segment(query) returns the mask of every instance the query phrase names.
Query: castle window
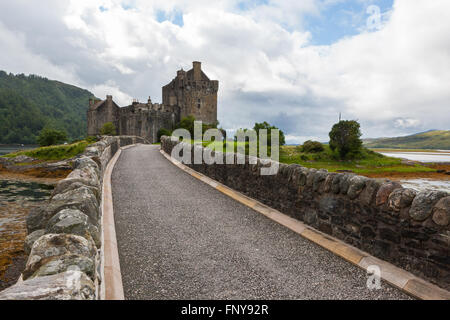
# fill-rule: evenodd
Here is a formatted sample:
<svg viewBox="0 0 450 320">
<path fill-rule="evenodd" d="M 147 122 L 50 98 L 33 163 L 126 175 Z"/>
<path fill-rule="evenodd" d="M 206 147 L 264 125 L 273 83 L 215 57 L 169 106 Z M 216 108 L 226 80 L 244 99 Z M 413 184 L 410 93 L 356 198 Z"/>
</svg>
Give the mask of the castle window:
<svg viewBox="0 0 450 320">
<path fill-rule="evenodd" d="M 197 103 L 198 101 L 198 104 L 197 105 L 200 110 L 201 104 L 201 99 L 198 99 Z"/>
</svg>

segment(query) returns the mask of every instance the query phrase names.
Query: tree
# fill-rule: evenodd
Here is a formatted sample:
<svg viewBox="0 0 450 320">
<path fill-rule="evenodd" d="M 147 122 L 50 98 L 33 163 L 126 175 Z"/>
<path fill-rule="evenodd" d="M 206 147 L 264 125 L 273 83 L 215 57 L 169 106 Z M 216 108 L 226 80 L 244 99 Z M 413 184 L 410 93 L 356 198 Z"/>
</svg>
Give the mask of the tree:
<svg viewBox="0 0 450 320">
<path fill-rule="evenodd" d="M 100 130 L 100 134 L 103 135 L 108 135 L 112 136 L 116 135 L 116 129 L 113 123 L 112 122 L 108 122 L 104 124 Z"/>
<path fill-rule="evenodd" d="M 360 125 L 357 121 L 351 120 L 341 120 L 340 122 L 335 124 L 329 134 L 330 140 L 329 145 L 332 151 L 337 150 L 342 160 L 343 159 L 349 156 L 352 157 L 356 155 L 361 150 L 362 142 L 360 138 L 361 136 Z"/>
<path fill-rule="evenodd" d="M 276 127 L 271 125 L 265 121 L 262 123 L 255 123 L 253 130 L 255 130 L 259 140 L 259 130 L 263 129 L 267 129 L 267 144 L 270 145 L 271 145 L 271 130 L 274 129 L 278 129 L 279 131 L 279 143 L 280 145 L 284 145 L 285 143 L 285 137 L 283 131 L 280 130 Z"/>
<path fill-rule="evenodd" d="M 38 144 L 41 146 L 48 146 L 52 145 L 59 144 L 67 140 L 67 135 L 65 131 L 63 131 L 52 129 L 47 127 L 43 129 L 42 129 L 37 139 Z"/>
<path fill-rule="evenodd" d="M 300 149 L 302 151 L 300 152 L 309 153 L 318 153 L 324 151 L 324 147 L 323 144 L 317 141 L 314 141 L 308 140 L 304 142 Z"/>
<path fill-rule="evenodd" d="M 183 128 L 181 129 L 185 129 L 190 132 L 192 138 L 194 135 L 194 126 L 195 118 L 192 116 L 188 116 L 183 118 L 182 118 L 180 122 L 176 125 L 176 129 Z"/>
</svg>

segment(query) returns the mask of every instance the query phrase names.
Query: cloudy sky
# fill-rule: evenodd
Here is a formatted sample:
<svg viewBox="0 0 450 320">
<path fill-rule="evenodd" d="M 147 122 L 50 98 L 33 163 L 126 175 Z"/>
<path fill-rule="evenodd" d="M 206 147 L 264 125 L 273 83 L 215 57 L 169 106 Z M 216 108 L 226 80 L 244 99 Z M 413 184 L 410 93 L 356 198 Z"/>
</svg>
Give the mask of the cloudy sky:
<svg viewBox="0 0 450 320">
<path fill-rule="evenodd" d="M 202 61 L 202 68 L 210 78 L 219 80 L 219 118 L 221 126 L 231 130 L 241 127 L 252 127 L 254 123 L 265 120 L 280 127 L 287 135 L 288 143 L 297 143 L 311 138 L 327 142 L 329 130 L 341 112 L 344 119 L 358 119 L 361 123 L 364 137 L 397 136 L 433 129 L 450 129 L 450 5 L 449 0 L 249 0 L 149 0 L 16 0 L 0 2 L 0 69 L 14 73 L 36 74 L 86 88 L 102 99 L 107 94 L 112 94 L 118 103 L 125 106 L 134 98 L 144 101 L 150 96 L 154 102 L 161 102 L 161 87 L 172 79 L 179 68 L 190 69 L 193 60 Z"/>
</svg>

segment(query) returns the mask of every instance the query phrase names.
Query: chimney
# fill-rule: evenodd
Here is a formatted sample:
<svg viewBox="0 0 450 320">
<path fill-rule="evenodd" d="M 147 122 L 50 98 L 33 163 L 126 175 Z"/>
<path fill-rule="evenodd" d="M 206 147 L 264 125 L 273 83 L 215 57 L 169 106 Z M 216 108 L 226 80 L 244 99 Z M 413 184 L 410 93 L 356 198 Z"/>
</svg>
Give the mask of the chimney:
<svg viewBox="0 0 450 320">
<path fill-rule="evenodd" d="M 112 101 L 112 95 L 107 95 L 106 97 L 108 101 Z"/>
<path fill-rule="evenodd" d="M 194 76 L 194 80 L 201 80 L 201 62 L 197 61 L 194 61 L 193 64 Z"/>
</svg>

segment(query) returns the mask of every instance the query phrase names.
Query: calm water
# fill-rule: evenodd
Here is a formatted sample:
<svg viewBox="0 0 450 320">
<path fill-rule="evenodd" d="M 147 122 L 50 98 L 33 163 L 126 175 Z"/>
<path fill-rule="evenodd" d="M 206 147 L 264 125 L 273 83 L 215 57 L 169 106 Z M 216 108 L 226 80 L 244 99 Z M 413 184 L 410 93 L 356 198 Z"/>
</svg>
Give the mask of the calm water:
<svg viewBox="0 0 450 320">
<path fill-rule="evenodd" d="M 410 188 L 415 190 L 418 191 L 433 190 L 437 190 L 444 191 L 450 193 L 450 180 L 441 180 L 419 179 L 411 179 L 409 180 L 404 180 L 400 181 L 401 185 L 406 188 Z"/>
<path fill-rule="evenodd" d="M 382 154 L 386 156 L 406 159 L 411 160 L 431 163 L 436 162 L 449 162 L 450 164 L 450 152 L 446 151 L 448 152 L 381 152 Z"/>
<path fill-rule="evenodd" d="M 1 290 L 11 285 L 15 282 L 23 267 L 17 265 L 19 260 L 24 261 L 23 243 L 27 234 L 26 227 L 26 218 L 31 208 L 38 206 L 41 201 L 47 200 L 50 196 L 53 186 L 32 182 L 27 182 L 12 180 L 0 180 L 0 290 Z"/>
<path fill-rule="evenodd" d="M 24 150 L 33 149 L 37 147 L 36 145 L 27 145 L 23 146 L 19 145 L 0 145 L 0 156 L 6 154 L 17 151 L 22 150 Z"/>
</svg>

